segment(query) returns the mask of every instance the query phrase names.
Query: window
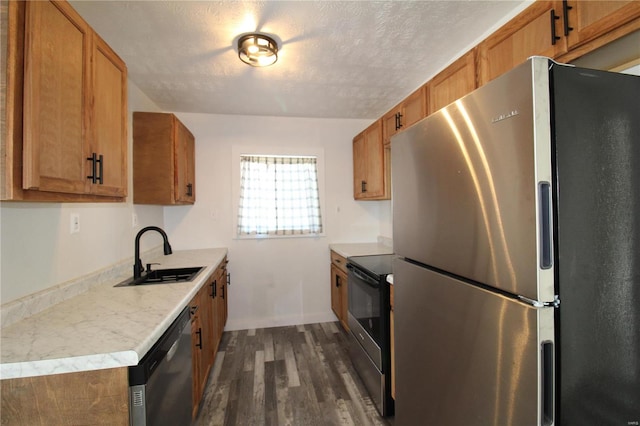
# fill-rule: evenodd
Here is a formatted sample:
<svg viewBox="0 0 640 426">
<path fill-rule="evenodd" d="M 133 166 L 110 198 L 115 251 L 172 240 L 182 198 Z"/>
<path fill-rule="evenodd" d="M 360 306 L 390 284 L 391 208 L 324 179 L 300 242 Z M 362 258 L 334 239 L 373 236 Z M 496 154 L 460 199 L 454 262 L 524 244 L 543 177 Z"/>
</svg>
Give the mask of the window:
<svg viewBox="0 0 640 426">
<path fill-rule="evenodd" d="M 238 208 L 238 220 L 237 235 L 242 236 L 251 236 L 320 234 L 323 230 L 318 185 L 317 157 L 311 156 L 240 155 L 240 198 Z"/>
</svg>

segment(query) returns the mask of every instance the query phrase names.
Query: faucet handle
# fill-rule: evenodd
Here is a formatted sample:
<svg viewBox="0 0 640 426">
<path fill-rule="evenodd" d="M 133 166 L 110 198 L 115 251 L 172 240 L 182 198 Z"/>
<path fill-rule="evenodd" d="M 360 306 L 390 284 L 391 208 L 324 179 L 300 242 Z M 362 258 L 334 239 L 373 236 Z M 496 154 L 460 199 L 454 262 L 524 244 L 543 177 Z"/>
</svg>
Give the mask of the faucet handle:
<svg viewBox="0 0 640 426">
<path fill-rule="evenodd" d="M 151 272 L 151 265 L 160 265 L 160 263 L 147 263 L 146 266 L 146 270 L 147 274 Z"/>
</svg>

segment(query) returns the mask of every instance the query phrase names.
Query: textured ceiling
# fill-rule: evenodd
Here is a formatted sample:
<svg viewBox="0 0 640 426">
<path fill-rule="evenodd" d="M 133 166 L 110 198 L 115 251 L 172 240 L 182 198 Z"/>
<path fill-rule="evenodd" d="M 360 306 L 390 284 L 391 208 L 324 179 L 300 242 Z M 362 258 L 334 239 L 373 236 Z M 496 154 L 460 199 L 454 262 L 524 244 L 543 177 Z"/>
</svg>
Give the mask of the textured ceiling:
<svg viewBox="0 0 640 426">
<path fill-rule="evenodd" d="M 526 1 L 261 1 L 95 1 L 71 1 L 72 5 L 127 63 L 130 79 L 163 110 L 179 112 L 336 118 L 377 118 L 434 75 L 493 27 L 525 6 Z M 274 35 L 281 45 L 277 64 L 266 68 L 253 68 L 238 60 L 235 42 L 241 33 L 259 31 Z"/>
</svg>

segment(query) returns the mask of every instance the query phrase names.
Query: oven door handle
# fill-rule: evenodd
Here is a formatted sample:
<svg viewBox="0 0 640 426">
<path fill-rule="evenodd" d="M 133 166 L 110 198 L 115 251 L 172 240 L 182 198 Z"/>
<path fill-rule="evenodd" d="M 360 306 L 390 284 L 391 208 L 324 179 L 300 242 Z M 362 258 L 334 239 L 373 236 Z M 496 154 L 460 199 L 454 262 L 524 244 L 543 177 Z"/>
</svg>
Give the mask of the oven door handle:
<svg viewBox="0 0 640 426">
<path fill-rule="evenodd" d="M 355 267 L 348 263 L 347 267 L 357 278 L 363 281 L 368 285 L 371 287 L 375 288 L 379 288 L 380 285 L 379 282 L 366 275 L 361 272 Z"/>
</svg>

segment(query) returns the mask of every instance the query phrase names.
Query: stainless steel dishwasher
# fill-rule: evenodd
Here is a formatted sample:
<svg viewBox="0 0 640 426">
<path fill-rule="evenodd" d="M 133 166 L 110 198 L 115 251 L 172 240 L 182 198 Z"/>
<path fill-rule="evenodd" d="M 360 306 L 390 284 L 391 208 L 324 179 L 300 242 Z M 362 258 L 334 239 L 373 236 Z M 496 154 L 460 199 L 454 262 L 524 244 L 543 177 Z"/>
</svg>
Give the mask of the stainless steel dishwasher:
<svg viewBox="0 0 640 426">
<path fill-rule="evenodd" d="M 185 308 L 169 328 L 147 354 L 143 358 L 138 365 L 129 367 L 130 422 L 131 426 L 186 425 L 191 425 L 192 415 L 192 356 L 189 309 Z"/>
</svg>

